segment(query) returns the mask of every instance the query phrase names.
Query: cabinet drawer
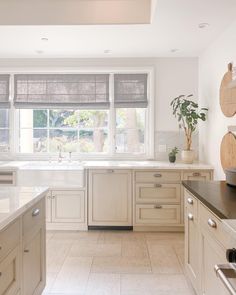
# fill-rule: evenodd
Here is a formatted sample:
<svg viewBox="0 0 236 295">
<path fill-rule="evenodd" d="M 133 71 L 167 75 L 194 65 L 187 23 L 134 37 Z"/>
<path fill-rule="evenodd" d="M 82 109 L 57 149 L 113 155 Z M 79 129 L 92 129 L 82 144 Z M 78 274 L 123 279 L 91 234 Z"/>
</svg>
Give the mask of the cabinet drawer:
<svg viewBox="0 0 236 295">
<path fill-rule="evenodd" d="M 181 174 L 178 172 L 160 171 L 138 171 L 140 172 L 136 172 L 135 175 L 136 182 L 142 182 L 140 183 L 147 182 L 177 182 L 181 180 Z"/>
<path fill-rule="evenodd" d="M 45 205 L 44 200 L 42 200 L 33 206 L 24 214 L 23 219 L 23 235 L 25 235 L 30 232 L 35 228 L 43 223 L 45 216 Z"/>
<path fill-rule="evenodd" d="M 180 201 L 180 184 L 159 184 L 161 183 L 155 184 L 145 184 L 139 183 L 141 184 L 136 184 L 136 201 L 140 203 L 147 203 L 147 202 L 151 203 L 155 202 L 167 204 L 174 203 L 179 203 Z"/>
<path fill-rule="evenodd" d="M 230 236 L 224 228 L 224 227 L 221 220 L 217 217 L 208 209 L 202 204 L 200 202 L 199 208 L 200 228 L 204 229 L 207 233 L 209 233 L 219 242 L 227 247 L 227 246 L 230 242 Z"/>
<path fill-rule="evenodd" d="M 178 205 L 136 205 L 136 222 L 137 224 L 152 225 L 160 225 L 179 224 L 180 222 L 180 206 Z"/>
<path fill-rule="evenodd" d="M 209 171 L 193 171 L 191 172 L 184 172 L 183 175 L 183 180 L 197 180 L 199 181 L 203 180 L 201 181 L 211 180 L 211 172 Z"/>
<path fill-rule="evenodd" d="M 15 295 L 19 289 L 20 287 L 19 257 L 20 257 L 19 251 L 19 247 L 16 247 L 0 264 L 0 294 L 9 295 Z"/>
<path fill-rule="evenodd" d="M 0 232 L 0 261 L 12 250 L 20 243 L 20 222 L 21 221 L 17 220 L 15 222 L 10 225 L 5 229 Z"/>
</svg>

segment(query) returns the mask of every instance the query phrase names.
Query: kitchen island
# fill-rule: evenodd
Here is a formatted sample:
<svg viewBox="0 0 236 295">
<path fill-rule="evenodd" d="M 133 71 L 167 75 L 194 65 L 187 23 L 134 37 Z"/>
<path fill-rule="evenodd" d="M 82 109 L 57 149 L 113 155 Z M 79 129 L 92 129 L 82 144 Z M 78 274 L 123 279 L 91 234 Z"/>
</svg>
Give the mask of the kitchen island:
<svg viewBox="0 0 236 295">
<path fill-rule="evenodd" d="M 22 294 L 26 295 L 37 294 L 41 294 L 45 286 L 46 279 L 45 262 L 46 258 L 45 247 L 45 197 L 48 191 L 47 187 L 2 187 L 0 190 L 0 294 Z"/>
<path fill-rule="evenodd" d="M 226 250 L 236 248 L 236 188 L 227 185 L 225 181 L 208 181 L 204 182 L 198 181 L 183 181 L 183 185 L 185 189 L 184 195 L 185 201 L 185 267 L 186 273 L 192 284 L 197 294 L 218 294 L 222 295 L 235 294 L 229 292 L 229 282 L 234 283 L 230 287 L 234 289 L 236 285 L 236 273 L 226 259 Z M 230 275 L 227 269 L 230 279 L 225 277 L 222 271 L 222 265 L 226 265 L 230 270 Z"/>
</svg>

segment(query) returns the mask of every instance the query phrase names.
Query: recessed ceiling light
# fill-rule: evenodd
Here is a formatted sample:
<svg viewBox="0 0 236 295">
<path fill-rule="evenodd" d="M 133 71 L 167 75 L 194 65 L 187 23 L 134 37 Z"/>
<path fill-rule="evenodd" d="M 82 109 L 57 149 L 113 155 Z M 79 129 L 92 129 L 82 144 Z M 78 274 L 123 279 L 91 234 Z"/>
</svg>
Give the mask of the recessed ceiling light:
<svg viewBox="0 0 236 295">
<path fill-rule="evenodd" d="M 108 49 L 107 49 L 105 50 L 104 51 L 105 54 L 110 54 L 112 51 Z"/>
<path fill-rule="evenodd" d="M 49 38 L 43 37 L 42 36 L 41 41 L 46 42 L 50 39 L 47 39 Z"/>
<path fill-rule="evenodd" d="M 43 54 L 45 52 L 42 50 L 36 50 L 34 51 L 38 54 Z"/>
<path fill-rule="evenodd" d="M 172 53 L 174 53 L 180 50 L 176 48 L 174 48 L 169 51 Z"/>
<path fill-rule="evenodd" d="M 200 29 L 204 29 L 208 27 L 209 27 L 210 24 L 208 23 L 199 23 L 198 26 Z"/>
</svg>

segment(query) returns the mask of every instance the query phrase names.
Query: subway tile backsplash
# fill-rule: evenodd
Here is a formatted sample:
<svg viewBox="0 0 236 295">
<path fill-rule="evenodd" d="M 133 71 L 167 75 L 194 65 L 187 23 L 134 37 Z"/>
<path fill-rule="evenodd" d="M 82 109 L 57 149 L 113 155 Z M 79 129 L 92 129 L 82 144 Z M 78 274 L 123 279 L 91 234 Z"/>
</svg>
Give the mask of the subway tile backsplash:
<svg viewBox="0 0 236 295">
<path fill-rule="evenodd" d="M 163 161 L 167 161 L 168 159 L 168 155 L 172 148 L 177 147 L 178 147 L 179 151 L 180 151 L 177 156 L 177 161 L 181 161 L 181 150 L 185 148 L 185 136 L 183 131 L 157 131 L 155 134 L 155 160 Z M 198 132 L 193 133 L 193 140 L 192 149 L 196 150 L 195 151 L 195 155 L 197 161 L 198 159 L 198 149 L 199 141 Z"/>
</svg>

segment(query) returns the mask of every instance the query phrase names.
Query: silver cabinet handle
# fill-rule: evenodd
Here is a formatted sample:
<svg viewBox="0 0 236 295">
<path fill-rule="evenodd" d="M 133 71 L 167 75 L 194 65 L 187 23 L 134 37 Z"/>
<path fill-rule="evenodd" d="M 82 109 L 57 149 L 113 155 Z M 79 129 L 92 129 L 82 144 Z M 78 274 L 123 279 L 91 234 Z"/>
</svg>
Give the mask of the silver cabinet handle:
<svg viewBox="0 0 236 295">
<path fill-rule="evenodd" d="M 196 177 L 201 176 L 201 173 L 197 172 L 194 172 L 193 175 L 194 176 Z"/>
<path fill-rule="evenodd" d="M 236 278 L 235 271 L 229 266 L 231 265 L 215 265 L 214 269 L 215 269 L 216 274 L 222 282 L 231 295 L 236 295 L 236 288 L 235 283 L 233 286 L 229 280 L 231 277 L 231 279 L 234 278 L 234 279 Z"/>
<path fill-rule="evenodd" d="M 36 208 L 38 209 L 33 210 L 32 215 L 34 217 L 38 216 L 40 212 L 40 209 Z"/>
<path fill-rule="evenodd" d="M 24 253 L 29 253 L 30 252 L 27 248 L 26 250 L 25 248 Z"/>
<path fill-rule="evenodd" d="M 162 209 L 162 205 L 154 205 L 154 208 L 157 209 Z"/>
<path fill-rule="evenodd" d="M 155 176 L 154 177 L 158 178 L 162 177 L 162 174 L 158 173 L 157 173 L 153 175 Z"/>
<path fill-rule="evenodd" d="M 107 172 L 110 173 L 114 173 L 114 170 L 112 169 L 108 169 Z"/>
<path fill-rule="evenodd" d="M 192 198 L 188 198 L 187 200 L 188 204 L 192 205 L 193 203 L 193 199 Z"/>
<path fill-rule="evenodd" d="M 153 186 L 157 188 L 160 187 L 158 188 L 162 187 L 162 184 L 156 184 Z"/>
<path fill-rule="evenodd" d="M 188 215 L 188 219 L 191 220 L 193 220 L 194 219 L 193 214 L 189 213 Z"/>
<path fill-rule="evenodd" d="M 213 228 L 217 228 L 217 223 L 213 220 L 210 218 L 208 220 L 208 225 Z"/>
</svg>

